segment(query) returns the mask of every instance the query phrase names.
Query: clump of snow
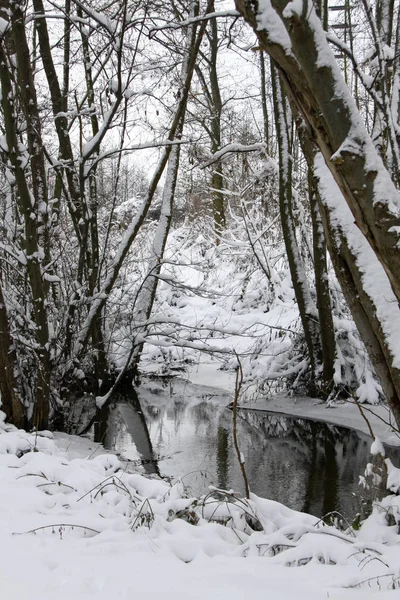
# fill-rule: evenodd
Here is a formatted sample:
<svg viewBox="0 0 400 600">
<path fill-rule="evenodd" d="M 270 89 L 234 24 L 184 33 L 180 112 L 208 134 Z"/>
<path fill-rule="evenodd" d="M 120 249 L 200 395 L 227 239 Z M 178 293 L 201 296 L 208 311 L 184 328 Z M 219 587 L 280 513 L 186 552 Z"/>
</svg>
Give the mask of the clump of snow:
<svg viewBox="0 0 400 600">
<path fill-rule="evenodd" d="M 282 21 L 273 7 L 270 0 L 259 0 L 258 5 L 259 11 L 257 15 L 258 30 L 264 30 L 268 33 L 268 37 L 271 42 L 279 44 L 284 48 L 287 54 L 291 54 L 291 41 L 284 25 Z"/>
<path fill-rule="evenodd" d="M 43 452 L 53 454 L 57 454 L 58 450 L 53 440 L 53 436 L 51 432 L 45 431 L 34 433 L 29 433 L 21 429 L 18 429 L 11 425 L 5 422 L 5 414 L 0 410 L 0 455 L 7 454 L 13 455 L 17 457 L 21 457 L 27 453 L 36 452 Z"/>
<path fill-rule="evenodd" d="M 373 455 L 379 455 L 383 457 L 385 456 L 385 450 L 383 445 L 380 439 L 376 437 L 371 445 L 370 452 Z"/>
</svg>

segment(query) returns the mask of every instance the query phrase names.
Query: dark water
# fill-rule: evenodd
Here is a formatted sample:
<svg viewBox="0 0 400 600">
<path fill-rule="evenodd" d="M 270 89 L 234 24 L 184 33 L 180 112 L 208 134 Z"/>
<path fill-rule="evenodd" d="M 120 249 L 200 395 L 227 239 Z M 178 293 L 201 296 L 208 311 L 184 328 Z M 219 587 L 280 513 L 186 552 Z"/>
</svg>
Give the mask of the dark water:
<svg viewBox="0 0 400 600">
<path fill-rule="evenodd" d="M 94 437 L 108 448 L 118 452 L 122 458 L 143 463 L 143 471 L 173 477 L 180 476 L 193 495 L 205 494 L 209 485 L 244 492 L 243 482 L 233 445 L 232 424 L 232 412 L 226 407 L 231 398 L 212 389 L 176 381 L 165 384 L 151 383 L 141 386 L 138 392 L 140 408 L 132 397 L 121 400 L 105 410 L 94 426 Z M 266 412 L 241 410 L 238 426 L 240 448 L 246 460 L 246 468 L 251 490 L 257 494 L 283 503 L 291 508 L 322 516 L 337 509 L 350 520 L 360 509 L 360 500 L 365 494 L 358 484 L 360 475 L 364 473 L 366 463 L 370 462 L 369 449 L 371 442 L 369 436 L 343 427 Z M 393 458 L 400 463 L 400 449 Z"/>
</svg>

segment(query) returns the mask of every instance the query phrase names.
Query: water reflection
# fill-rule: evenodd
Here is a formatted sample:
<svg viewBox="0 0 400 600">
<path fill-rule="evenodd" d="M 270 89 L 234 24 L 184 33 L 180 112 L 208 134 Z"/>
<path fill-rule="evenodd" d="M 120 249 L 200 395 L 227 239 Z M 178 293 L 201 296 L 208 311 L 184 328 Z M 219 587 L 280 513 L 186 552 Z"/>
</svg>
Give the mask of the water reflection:
<svg viewBox="0 0 400 600">
<path fill-rule="evenodd" d="M 233 448 L 231 411 L 225 408 L 231 398 L 212 389 L 177 381 L 162 385 L 154 382 L 142 385 L 138 391 L 139 408 L 126 400 L 109 407 L 105 425 L 98 423 L 96 437 L 103 436 L 104 445 L 131 460 L 143 459 L 146 472 L 159 472 L 168 476 L 183 476 L 183 481 L 195 495 L 204 493 L 210 484 L 227 489 L 233 488 L 243 492 L 243 481 Z M 342 427 L 301 419 L 294 419 L 283 415 L 242 410 L 238 422 L 238 431 L 241 450 L 246 459 L 246 468 L 251 490 L 257 494 L 279 501 L 294 509 L 306 511 L 321 516 L 337 509 L 350 518 L 359 510 L 359 501 L 355 496 L 361 496 L 358 481 L 369 459 L 370 437 Z"/>
<path fill-rule="evenodd" d="M 146 421 L 137 396 L 134 392 L 128 402 L 121 400 L 106 406 L 98 412 L 93 423 L 93 438 L 95 442 L 102 443 L 106 449 L 113 450 L 127 460 L 134 461 L 141 465 L 145 473 L 160 475 L 157 458 L 154 452 Z"/>
</svg>

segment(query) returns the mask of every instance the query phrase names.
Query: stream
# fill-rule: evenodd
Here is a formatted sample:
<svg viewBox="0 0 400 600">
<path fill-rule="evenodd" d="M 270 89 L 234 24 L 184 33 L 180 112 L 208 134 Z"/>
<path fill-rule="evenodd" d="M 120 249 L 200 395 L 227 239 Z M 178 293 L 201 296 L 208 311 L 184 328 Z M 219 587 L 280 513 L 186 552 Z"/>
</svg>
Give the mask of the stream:
<svg viewBox="0 0 400 600">
<path fill-rule="evenodd" d="M 181 477 L 190 494 L 196 496 L 206 493 L 210 485 L 244 493 L 244 485 L 233 444 L 232 411 L 225 407 L 233 400 L 227 393 L 203 386 L 195 385 L 179 380 L 165 382 L 151 381 L 138 388 L 138 398 L 121 398 L 100 412 L 91 428 L 93 439 L 119 455 L 123 460 L 132 461 L 146 473 L 171 477 Z M 370 494 L 359 486 L 359 476 L 364 474 L 366 464 L 372 460 L 369 453 L 372 438 L 360 432 L 336 425 L 274 413 L 241 409 L 238 413 L 238 433 L 240 449 L 246 460 L 245 466 L 251 490 L 258 495 L 280 502 L 293 509 L 308 512 L 320 517 L 336 510 L 350 520 L 354 517 Z M 391 448 L 390 455 L 395 464 L 400 464 L 400 448 Z"/>
</svg>

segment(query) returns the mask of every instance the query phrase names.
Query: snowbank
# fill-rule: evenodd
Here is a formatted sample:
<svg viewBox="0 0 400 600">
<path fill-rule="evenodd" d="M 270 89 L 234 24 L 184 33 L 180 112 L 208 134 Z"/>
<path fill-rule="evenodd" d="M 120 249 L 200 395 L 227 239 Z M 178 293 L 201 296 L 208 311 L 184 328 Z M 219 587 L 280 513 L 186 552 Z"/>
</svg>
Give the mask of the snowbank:
<svg viewBox="0 0 400 600">
<path fill-rule="evenodd" d="M 390 496 L 391 526 L 387 525 L 388 506 L 376 510 L 359 533 L 351 532 L 343 533 L 309 515 L 293 511 L 278 503 L 253 496 L 248 500 L 229 492 L 211 489 L 202 498 L 188 498 L 180 480 L 171 485 L 157 478 L 152 479 L 128 472 L 113 454 L 98 454 L 98 447 L 89 442 L 46 433 L 35 435 L 2 424 L 0 429 L 0 586 L 3 598 L 10 600 L 97 599 L 143 597 L 147 600 L 205 598 L 238 600 L 270 597 L 276 600 L 291 599 L 295 588 L 297 598 L 312 600 L 324 598 L 372 598 L 375 589 L 390 590 L 399 583 L 400 539 L 397 531 L 400 497 Z M 348 586 L 362 587 L 361 591 L 344 589 Z M 392 597 L 392 592 L 387 591 L 380 598 Z"/>
</svg>

